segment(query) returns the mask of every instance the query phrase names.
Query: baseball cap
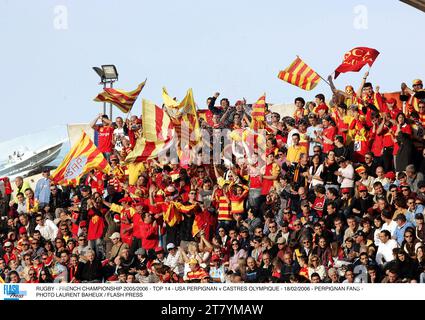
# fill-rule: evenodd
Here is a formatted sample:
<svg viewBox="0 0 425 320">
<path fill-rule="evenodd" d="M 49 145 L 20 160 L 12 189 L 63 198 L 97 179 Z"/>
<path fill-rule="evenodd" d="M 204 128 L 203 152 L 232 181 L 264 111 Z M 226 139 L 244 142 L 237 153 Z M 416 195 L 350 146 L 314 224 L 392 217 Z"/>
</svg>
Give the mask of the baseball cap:
<svg viewBox="0 0 425 320">
<path fill-rule="evenodd" d="M 360 191 L 368 191 L 366 186 L 364 186 L 363 184 L 359 186 L 358 189 Z"/>
<path fill-rule="evenodd" d="M 170 244 L 167 244 L 166 248 L 168 249 L 166 250 L 171 250 L 175 248 L 175 245 L 173 243 L 169 243 Z"/>
<path fill-rule="evenodd" d="M 415 219 L 425 220 L 424 219 L 424 215 L 420 213 L 416 213 L 415 215 Z"/>
<path fill-rule="evenodd" d="M 197 260 L 193 258 L 192 257 L 189 261 L 189 265 L 192 264 L 198 264 L 198 260 Z"/>
<path fill-rule="evenodd" d="M 342 188 L 341 191 L 342 194 L 345 194 L 350 193 L 350 189 L 348 188 Z"/>
<path fill-rule="evenodd" d="M 114 232 L 110 237 L 111 241 L 113 239 L 120 239 L 121 238 L 120 233 L 116 232 Z"/>
<path fill-rule="evenodd" d="M 360 236 L 365 237 L 366 236 L 364 232 L 362 230 L 358 230 L 354 235 L 354 237 L 356 237 Z"/>
<path fill-rule="evenodd" d="M 42 169 L 42 172 L 45 173 L 50 172 L 50 169 L 46 167 Z"/>
<path fill-rule="evenodd" d="M 11 247 L 12 245 L 13 244 L 9 241 L 8 241 L 4 243 L 4 247 Z"/>
<path fill-rule="evenodd" d="M 277 239 L 276 243 L 279 244 L 285 244 L 286 242 L 285 238 L 281 237 Z"/>
<path fill-rule="evenodd" d="M 147 255 L 147 253 L 145 249 L 141 248 L 140 248 L 136 250 L 135 253 L 137 255 Z"/>
<path fill-rule="evenodd" d="M 420 79 L 416 79 L 414 80 L 413 81 L 413 85 L 419 85 L 423 84 L 422 80 Z"/>
<path fill-rule="evenodd" d="M 164 252 L 164 249 L 161 247 L 156 247 L 155 249 L 155 253 L 159 253 Z"/>
<path fill-rule="evenodd" d="M 114 222 L 118 223 L 119 221 L 120 223 L 121 218 L 120 220 L 120 215 L 118 214 L 114 214 L 113 218 Z"/>
<path fill-rule="evenodd" d="M 26 228 L 22 226 L 22 227 L 19 228 L 19 234 L 26 234 L 27 232 Z"/>
<path fill-rule="evenodd" d="M 384 176 L 389 179 L 394 180 L 396 177 L 395 173 L 392 171 L 388 171 L 390 172 L 387 172 Z"/>
<path fill-rule="evenodd" d="M 84 221 L 84 220 L 80 222 L 79 225 L 80 229 L 82 227 L 87 227 L 87 221 Z"/>
</svg>

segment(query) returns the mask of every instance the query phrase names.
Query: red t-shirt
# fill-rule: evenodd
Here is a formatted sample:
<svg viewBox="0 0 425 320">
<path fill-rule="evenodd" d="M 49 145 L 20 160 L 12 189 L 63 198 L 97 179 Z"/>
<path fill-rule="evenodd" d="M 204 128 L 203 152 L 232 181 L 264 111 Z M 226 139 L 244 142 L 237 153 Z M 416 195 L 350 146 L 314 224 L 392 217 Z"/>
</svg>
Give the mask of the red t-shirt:
<svg viewBox="0 0 425 320">
<path fill-rule="evenodd" d="M 108 152 L 112 152 L 113 144 L 112 145 L 113 138 L 113 134 L 114 128 L 110 126 L 100 126 L 102 127 L 97 127 L 96 130 L 98 133 L 98 148 L 101 152 L 105 153 Z"/>
<path fill-rule="evenodd" d="M 336 129 L 334 126 L 330 126 L 328 127 L 323 129 L 322 135 L 327 138 L 333 141 L 336 135 L 337 130 Z M 323 142 L 323 152 L 326 154 L 334 149 L 334 145 L 332 144 L 328 144 L 325 142 Z"/>
<path fill-rule="evenodd" d="M 90 217 L 87 236 L 87 240 L 94 240 L 99 239 L 102 237 L 105 225 L 103 215 L 105 215 L 107 211 L 106 209 L 101 209 L 102 216 L 96 215 L 94 210 L 90 209 L 89 209 L 88 213 L 89 219 Z"/>
</svg>

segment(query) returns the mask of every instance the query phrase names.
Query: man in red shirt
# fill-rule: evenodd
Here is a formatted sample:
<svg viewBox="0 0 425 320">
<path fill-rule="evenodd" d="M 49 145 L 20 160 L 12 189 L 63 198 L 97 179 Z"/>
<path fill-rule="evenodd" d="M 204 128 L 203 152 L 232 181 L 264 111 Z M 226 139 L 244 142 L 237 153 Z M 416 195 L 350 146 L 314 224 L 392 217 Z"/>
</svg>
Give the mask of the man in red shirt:
<svg viewBox="0 0 425 320">
<path fill-rule="evenodd" d="M 330 151 L 334 149 L 334 141 L 337 131 L 337 130 L 332 124 L 332 119 L 330 116 L 326 116 L 322 119 L 323 129 L 323 130 L 320 136 L 322 140 L 323 148 L 323 152 L 326 154 Z"/>
<path fill-rule="evenodd" d="M 98 133 L 98 139 L 97 148 L 101 151 L 108 161 L 113 149 L 113 133 L 114 129 L 112 125 L 112 121 L 108 117 L 107 115 L 99 114 L 90 124 L 93 129 Z M 97 125 L 96 122 L 101 119 L 102 125 Z"/>
</svg>

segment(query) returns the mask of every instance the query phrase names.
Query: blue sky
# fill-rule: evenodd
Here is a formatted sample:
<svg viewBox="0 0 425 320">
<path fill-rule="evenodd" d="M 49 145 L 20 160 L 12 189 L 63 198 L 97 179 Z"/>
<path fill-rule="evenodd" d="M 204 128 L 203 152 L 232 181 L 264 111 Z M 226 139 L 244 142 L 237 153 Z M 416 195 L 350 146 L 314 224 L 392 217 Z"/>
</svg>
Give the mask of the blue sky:
<svg viewBox="0 0 425 320">
<path fill-rule="evenodd" d="M 394 91 L 399 89 L 401 82 L 423 77 L 425 62 L 422 58 L 424 45 L 419 41 L 425 19 L 425 14 L 396 0 L 337 1 L 333 0 L 280 1 L 226 0 L 207 1 L 199 0 L 138 1 L 84 0 L 0 0 L 1 77 L 0 82 L 3 93 L 0 105 L 3 124 L 0 128 L 0 141 L 59 124 L 90 122 L 101 110 L 103 105 L 92 101 L 100 89 L 97 76 L 90 67 L 112 63 L 117 66 L 120 76 L 116 87 L 131 90 L 147 77 L 148 83 L 140 96 L 161 103 L 161 89 L 164 84 L 172 96 L 183 97 L 187 88 L 192 87 L 199 106 L 204 107 L 204 100 L 217 90 L 232 101 L 244 96 L 250 101 L 256 100 L 263 92 L 267 92 L 267 100 L 275 103 L 292 102 L 297 95 L 308 99 L 321 92 L 329 96 L 330 90 L 323 81 L 313 92 L 303 91 L 277 79 L 278 71 L 288 66 L 298 54 L 314 69 L 325 77 L 339 65 L 345 52 L 355 46 L 371 46 L 382 52 L 371 70 L 370 81 L 381 86 L 381 91 Z M 355 8 L 360 5 L 367 7 L 368 29 L 355 28 L 353 22 L 356 18 Z M 349 83 L 357 87 L 365 70 L 360 73 L 341 74 L 336 83 L 340 88 Z M 57 5 L 66 7 L 68 28 L 64 30 L 55 28 Z M 139 113 L 141 109 L 140 97 L 132 111 Z M 114 107 L 114 116 L 120 113 Z"/>
</svg>

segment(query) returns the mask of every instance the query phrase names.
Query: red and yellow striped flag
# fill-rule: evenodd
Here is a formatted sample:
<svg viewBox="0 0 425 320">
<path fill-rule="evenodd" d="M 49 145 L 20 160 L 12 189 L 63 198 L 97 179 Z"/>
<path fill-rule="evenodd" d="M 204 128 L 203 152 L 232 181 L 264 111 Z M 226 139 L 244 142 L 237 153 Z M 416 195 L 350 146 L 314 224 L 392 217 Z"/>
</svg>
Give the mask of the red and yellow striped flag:
<svg viewBox="0 0 425 320">
<path fill-rule="evenodd" d="M 265 92 L 257 101 L 253 106 L 252 112 L 251 114 L 252 118 L 251 125 L 251 129 L 255 130 L 256 131 L 264 128 L 265 118 L 265 111 L 266 103 L 265 101 L 266 97 Z"/>
<path fill-rule="evenodd" d="M 134 90 L 128 92 L 120 89 L 110 88 L 105 88 L 103 92 L 99 94 L 94 100 L 98 102 L 105 102 L 110 103 L 116 106 L 124 113 L 130 112 L 132 108 L 140 93 L 145 86 L 146 80 L 141 84 Z"/>
<path fill-rule="evenodd" d="M 194 100 L 192 88 L 187 90 L 187 93 L 183 100 L 179 103 L 170 97 L 167 92 L 164 86 L 162 95 L 166 111 L 172 120 L 178 137 L 180 141 L 180 146 L 184 147 L 186 145 L 195 146 L 201 139 L 199 121 L 196 109 L 196 104 Z"/>
<path fill-rule="evenodd" d="M 203 212 L 195 214 L 195 218 L 192 227 L 192 236 L 195 237 L 200 231 L 205 230 L 205 229 L 208 225 L 208 215 L 203 210 Z"/>
<path fill-rule="evenodd" d="M 109 172 L 110 168 L 109 164 L 103 155 L 84 131 L 78 143 L 73 146 L 62 162 L 52 174 L 51 179 L 54 183 L 62 185 L 78 185 L 80 177 L 93 169 L 97 169 L 105 172 Z"/>
<path fill-rule="evenodd" d="M 142 120 L 143 136 L 137 139 L 136 144 L 132 152 L 128 154 L 125 160 L 127 162 L 139 162 L 158 157 L 160 152 L 164 152 L 172 146 L 174 142 L 174 126 L 169 117 L 165 112 L 153 103 L 147 100 L 143 99 L 142 108 Z"/>
<path fill-rule="evenodd" d="M 306 90 L 311 90 L 315 88 L 320 81 L 320 76 L 304 62 L 301 58 L 297 57 L 293 63 L 289 67 L 284 70 L 279 72 L 278 78 L 284 81 Z"/>
</svg>

